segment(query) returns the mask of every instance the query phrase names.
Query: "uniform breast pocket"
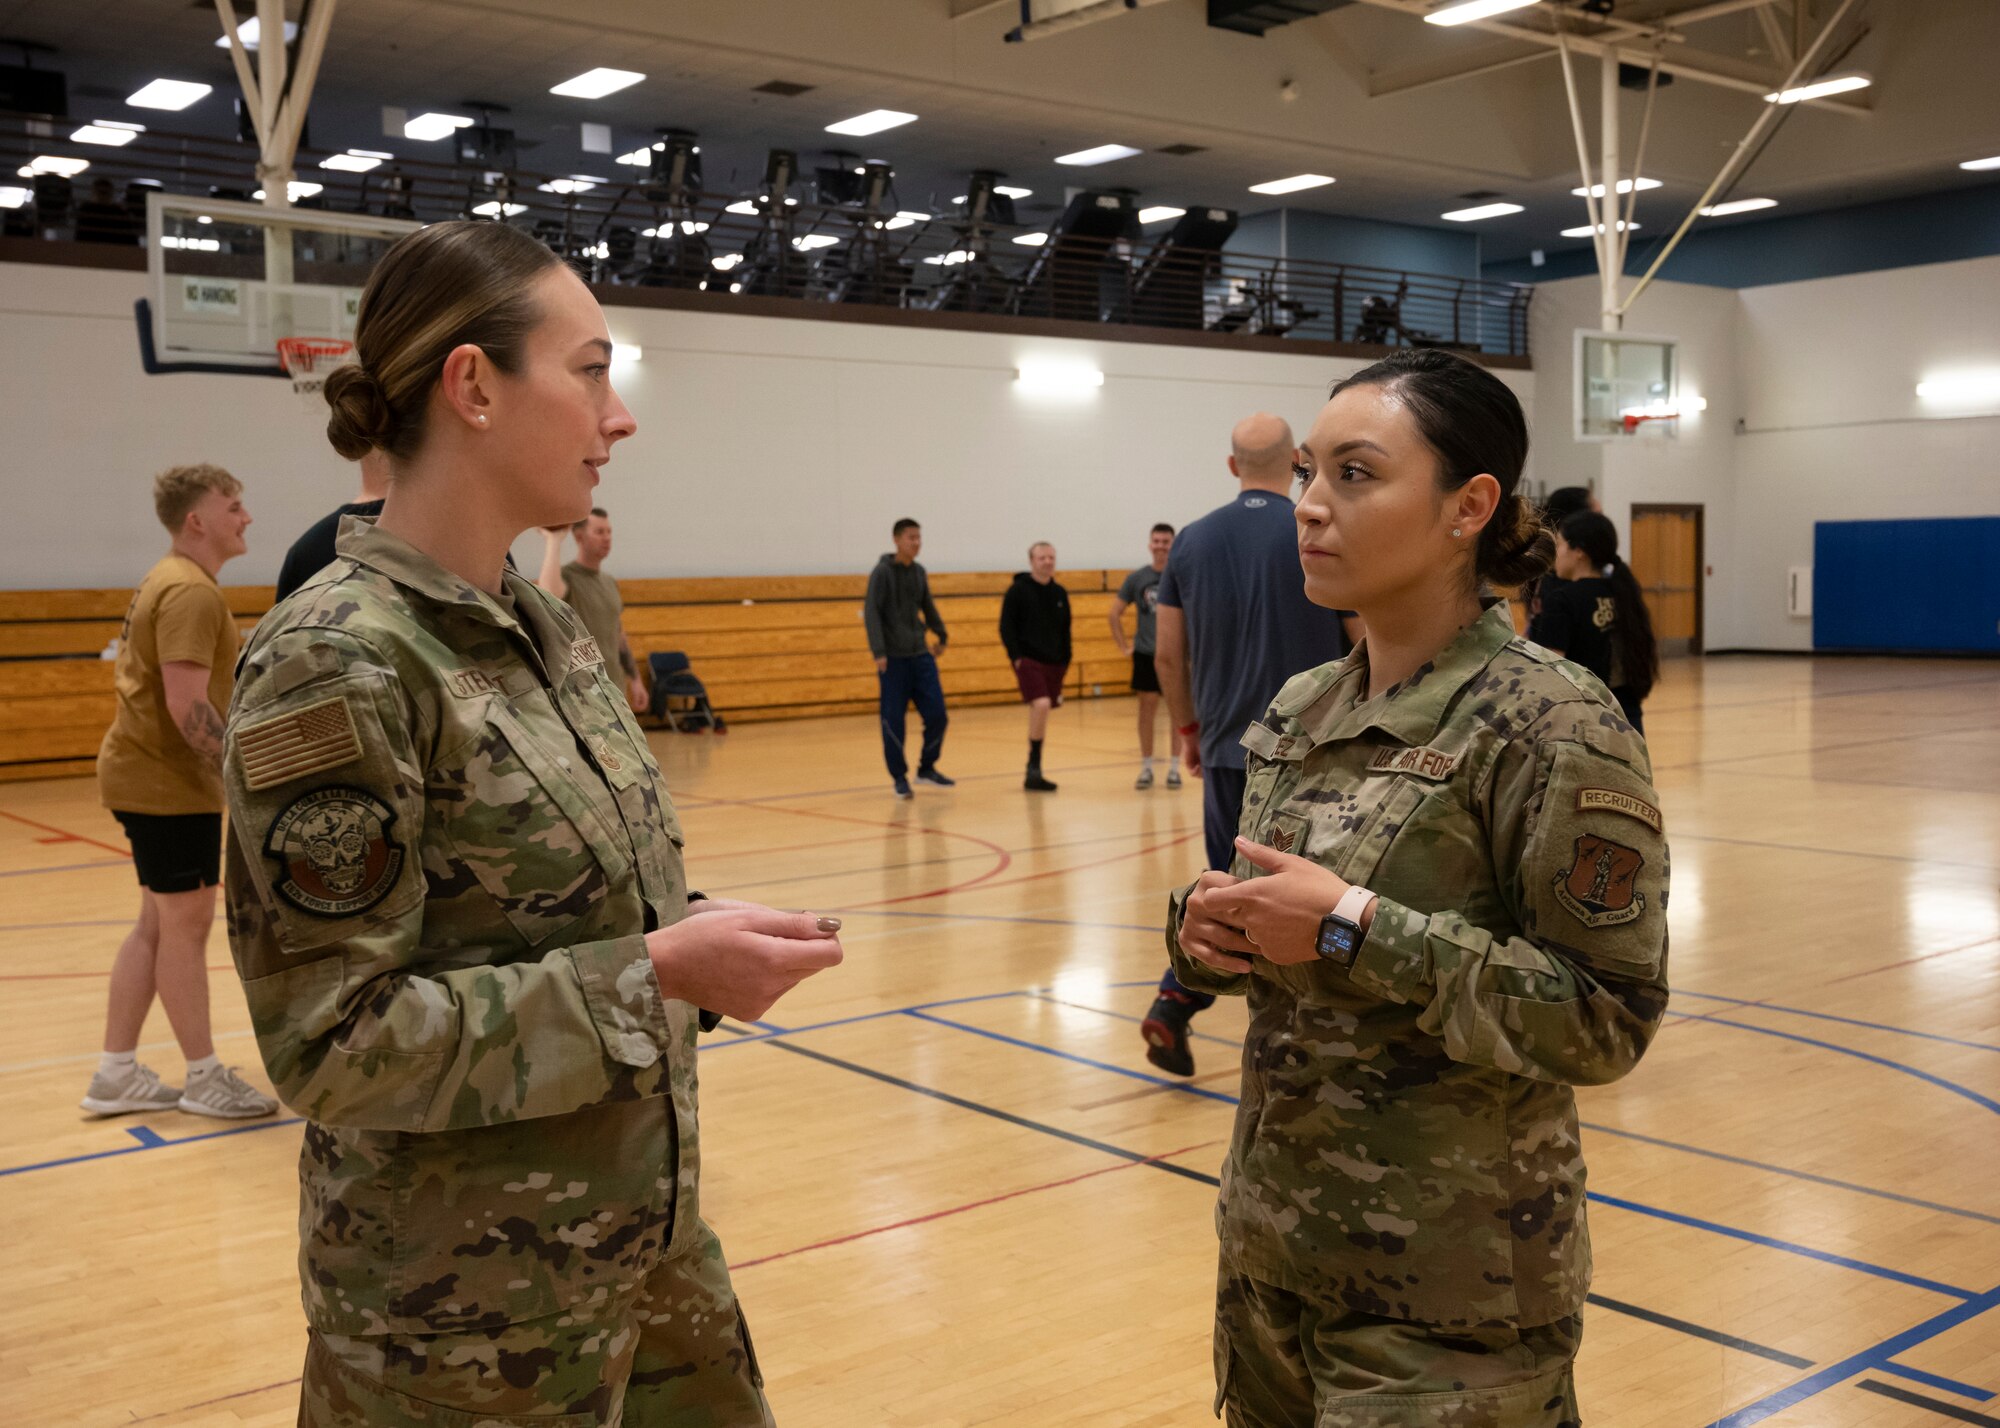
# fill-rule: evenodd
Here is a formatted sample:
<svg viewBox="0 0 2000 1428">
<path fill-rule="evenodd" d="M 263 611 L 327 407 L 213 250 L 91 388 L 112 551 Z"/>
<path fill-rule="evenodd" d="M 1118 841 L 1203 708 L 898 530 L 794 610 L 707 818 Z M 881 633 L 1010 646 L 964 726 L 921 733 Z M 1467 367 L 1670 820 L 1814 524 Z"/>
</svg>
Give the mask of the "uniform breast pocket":
<svg viewBox="0 0 2000 1428">
<path fill-rule="evenodd" d="M 1368 887 L 1389 850 L 1429 794 L 1428 787 L 1415 779 L 1376 775 L 1351 794 L 1343 794 L 1338 803 L 1314 815 L 1308 853 L 1348 883 Z"/>
<path fill-rule="evenodd" d="M 532 731 L 516 713 L 497 700 L 457 768 L 441 771 L 456 802 L 448 825 L 452 843 L 466 871 L 496 900 L 505 916 L 531 945 L 538 945 L 584 918 L 607 892 L 631 877 L 631 859 L 582 780 L 595 778 L 577 752 L 565 751 Z"/>
</svg>

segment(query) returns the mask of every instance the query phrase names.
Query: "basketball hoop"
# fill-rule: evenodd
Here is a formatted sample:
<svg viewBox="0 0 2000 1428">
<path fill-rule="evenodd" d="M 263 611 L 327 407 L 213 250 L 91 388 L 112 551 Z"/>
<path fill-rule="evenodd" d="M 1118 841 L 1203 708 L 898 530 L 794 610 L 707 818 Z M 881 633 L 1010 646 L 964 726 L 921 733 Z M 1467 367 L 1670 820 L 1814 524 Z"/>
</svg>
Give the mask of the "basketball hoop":
<svg viewBox="0 0 2000 1428">
<path fill-rule="evenodd" d="M 313 337 L 282 337 L 275 342 L 279 359 L 291 379 L 294 391 L 310 406 L 317 406 L 321 401 L 326 378 L 334 369 L 353 361 L 353 343 L 345 340 Z"/>
<path fill-rule="evenodd" d="M 1648 422 L 1678 422 L 1679 412 L 1625 413 L 1624 414 L 1621 419 L 1623 432 L 1629 436 L 1635 434 L 1641 425 Z"/>
</svg>

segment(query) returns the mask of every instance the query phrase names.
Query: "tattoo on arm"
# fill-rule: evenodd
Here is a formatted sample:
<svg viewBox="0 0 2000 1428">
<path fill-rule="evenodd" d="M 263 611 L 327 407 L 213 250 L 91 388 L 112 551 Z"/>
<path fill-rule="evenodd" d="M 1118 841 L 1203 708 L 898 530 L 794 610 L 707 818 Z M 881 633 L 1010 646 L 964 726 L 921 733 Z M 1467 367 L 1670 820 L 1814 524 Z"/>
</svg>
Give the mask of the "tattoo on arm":
<svg viewBox="0 0 2000 1428">
<path fill-rule="evenodd" d="M 224 722 L 214 706 L 204 699 L 190 706 L 180 721 L 179 729 L 188 745 L 212 767 L 220 770 L 226 729 Z"/>
</svg>

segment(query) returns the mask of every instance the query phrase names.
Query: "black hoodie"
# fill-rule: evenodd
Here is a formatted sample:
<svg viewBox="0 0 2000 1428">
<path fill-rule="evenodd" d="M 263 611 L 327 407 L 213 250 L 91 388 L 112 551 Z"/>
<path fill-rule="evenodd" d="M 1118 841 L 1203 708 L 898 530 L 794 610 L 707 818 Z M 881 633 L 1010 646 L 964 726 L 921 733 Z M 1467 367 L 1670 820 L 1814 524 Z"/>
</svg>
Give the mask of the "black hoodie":
<svg viewBox="0 0 2000 1428">
<path fill-rule="evenodd" d="M 1067 592 L 1059 582 L 1038 583 L 1029 572 L 1018 573 L 1003 600 L 999 629 L 1010 663 L 1026 658 L 1049 664 L 1066 665 L 1071 659 L 1071 619 Z"/>
</svg>

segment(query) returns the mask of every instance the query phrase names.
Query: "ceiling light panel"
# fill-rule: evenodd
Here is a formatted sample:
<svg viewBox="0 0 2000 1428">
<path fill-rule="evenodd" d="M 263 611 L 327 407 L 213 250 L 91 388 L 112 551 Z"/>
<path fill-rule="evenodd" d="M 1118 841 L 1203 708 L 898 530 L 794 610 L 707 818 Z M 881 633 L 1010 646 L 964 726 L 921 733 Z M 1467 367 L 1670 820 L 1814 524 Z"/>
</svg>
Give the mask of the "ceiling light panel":
<svg viewBox="0 0 2000 1428">
<path fill-rule="evenodd" d="M 911 113 L 886 109 L 876 109 L 826 126 L 825 132 L 855 136 L 871 135 L 914 122 L 919 116 Z"/>
<path fill-rule="evenodd" d="M 1135 156 L 1142 150 L 1121 144 L 1105 144 L 1059 156 L 1054 161 L 1059 164 L 1069 166 L 1094 166 Z"/>
<path fill-rule="evenodd" d="M 550 94 L 589 99 L 598 99 L 630 87 L 643 81 L 646 77 L 643 73 L 600 67 L 586 72 L 550 88 Z"/>
<path fill-rule="evenodd" d="M 206 84 L 161 78 L 153 80 L 128 97 L 125 102 L 131 106 L 176 111 L 183 110 L 212 92 L 213 86 Z"/>
<path fill-rule="evenodd" d="M 1251 192 L 1270 195 L 1282 195 L 1330 185 L 1337 181 L 1332 177 L 1318 174 L 1300 174 L 1286 178 L 1249 186 Z"/>
</svg>

